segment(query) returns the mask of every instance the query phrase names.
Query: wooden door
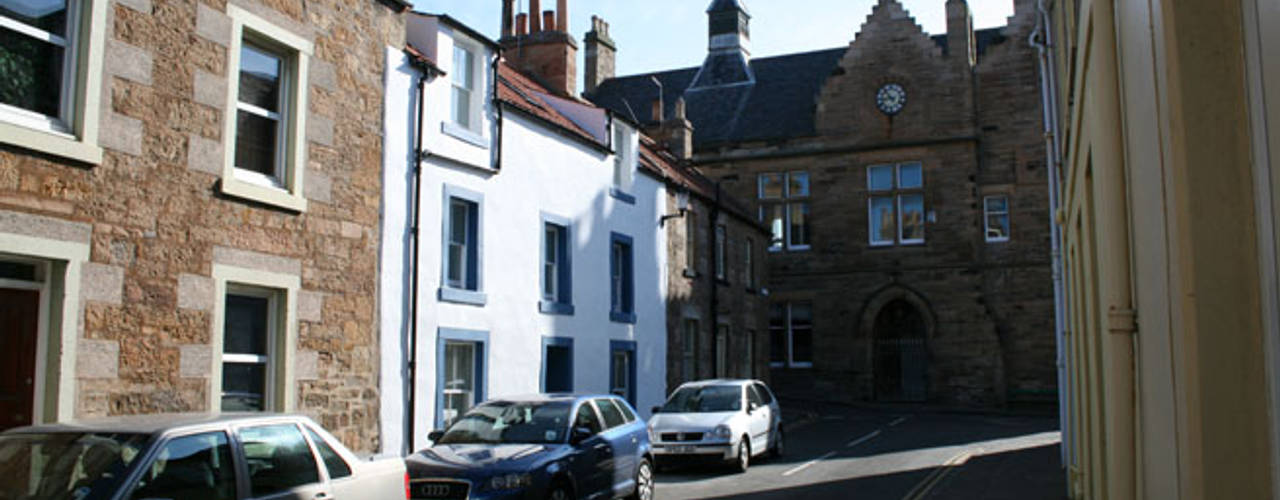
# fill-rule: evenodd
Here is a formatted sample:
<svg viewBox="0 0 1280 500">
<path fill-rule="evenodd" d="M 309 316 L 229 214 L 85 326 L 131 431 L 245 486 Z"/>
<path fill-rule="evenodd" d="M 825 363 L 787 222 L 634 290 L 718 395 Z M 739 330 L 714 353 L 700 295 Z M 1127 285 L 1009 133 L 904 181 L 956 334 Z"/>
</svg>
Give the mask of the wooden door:
<svg viewBox="0 0 1280 500">
<path fill-rule="evenodd" d="M 33 423 L 34 386 L 39 305 L 39 292 L 31 290 L 0 289 L 0 431 Z"/>
</svg>

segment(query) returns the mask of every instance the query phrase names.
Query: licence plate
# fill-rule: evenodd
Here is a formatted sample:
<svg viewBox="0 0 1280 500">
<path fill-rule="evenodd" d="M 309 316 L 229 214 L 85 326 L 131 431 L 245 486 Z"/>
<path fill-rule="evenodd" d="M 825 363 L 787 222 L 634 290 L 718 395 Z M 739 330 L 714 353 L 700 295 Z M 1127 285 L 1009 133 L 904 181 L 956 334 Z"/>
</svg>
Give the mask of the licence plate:
<svg viewBox="0 0 1280 500">
<path fill-rule="evenodd" d="M 668 446 L 669 452 L 676 454 L 690 454 L 695 452 L 696 447 L 689 445 L 674 445 Z"/>
</svg>

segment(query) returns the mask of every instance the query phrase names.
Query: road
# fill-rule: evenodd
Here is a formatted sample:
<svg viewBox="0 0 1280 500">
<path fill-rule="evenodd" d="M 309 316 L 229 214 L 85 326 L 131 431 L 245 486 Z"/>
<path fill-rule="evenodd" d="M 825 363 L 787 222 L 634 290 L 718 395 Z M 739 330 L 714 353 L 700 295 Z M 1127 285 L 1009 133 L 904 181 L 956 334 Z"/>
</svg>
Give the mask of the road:
<svg viewBox="0 0 1280 500">
<path fill-rule="evenodd" d="M 1059 435 L 1055 418 L 861 410 L 848 408 L 826 411 L 811 421 L 789 430 L 786 455 L 778 459 L 759 457 L 746 474 L 735 474 L 722 467 L 700 467 L 660 472 L 657 478 L 657 499 L 734 498 L 755 500 L 774 499 L 870 499 L 915 500 L 938 499 L 994 500 L 1059 500 L 1065 498 L 1065 481 L 1059 462 Z"/>
</svg>

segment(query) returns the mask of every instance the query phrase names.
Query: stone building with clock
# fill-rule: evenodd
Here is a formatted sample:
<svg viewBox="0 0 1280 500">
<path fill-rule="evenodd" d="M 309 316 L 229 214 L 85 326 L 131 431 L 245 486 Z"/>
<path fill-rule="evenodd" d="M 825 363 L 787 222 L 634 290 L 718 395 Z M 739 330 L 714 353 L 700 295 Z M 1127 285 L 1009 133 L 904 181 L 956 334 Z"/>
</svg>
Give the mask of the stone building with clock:
<svg viewBox="0 0 1280 500">
<path fill-rule="evenodd" d="M 850 23 L 851 43 L 846 47 L 764 58 L 751 57 L 750 23 L 771 21 L 753 18 L 740 0 L 714 0 L 709 9 L 709 50 L 703 66 L 624 77 L 611 75 L 617 47 L 587 41 L 586 98 L 640 122 L 734 197 L 752 201 L 761 221 L 772 228 L 774 239 L 768 261 L 772 378 L 780 394 L 832 401 L 925 402 L 938 405 L 992 407 L 1056 402 L 1057 381 L 1048 189 L 1037 50 L 1026 42 L 1035 28 L 1035 1 L 1013 0 L 1016 10 L 1004 27 L 974 31 L 966 0 L 945 0 L 947 32 L 930 36 L 896 0 L 879 0 L 860 28 Z M 692 143 L 682 143 L 680 116 L 671 117 L 679 106 L 693 127 Z"/>
</svg>

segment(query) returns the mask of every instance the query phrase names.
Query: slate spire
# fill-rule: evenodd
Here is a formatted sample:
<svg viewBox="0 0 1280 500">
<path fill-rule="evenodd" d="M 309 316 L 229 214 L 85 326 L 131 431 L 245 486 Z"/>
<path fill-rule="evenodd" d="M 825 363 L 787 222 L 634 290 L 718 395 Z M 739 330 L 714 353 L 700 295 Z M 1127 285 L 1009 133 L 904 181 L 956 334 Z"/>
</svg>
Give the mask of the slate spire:
<svg viewBox="0 0 1280 500">
<path fill-rule="evenodd" d="M 750 32 L 749 25 L 751 17 L 741 0 L 713 0 L 707 10 L 708 20 L 708 55 L 701 70 L 690 88 L 712 87 L 725 85 L 749 83 L 754 81 L 749 64 L 750 52 Z"/>
</svg>

